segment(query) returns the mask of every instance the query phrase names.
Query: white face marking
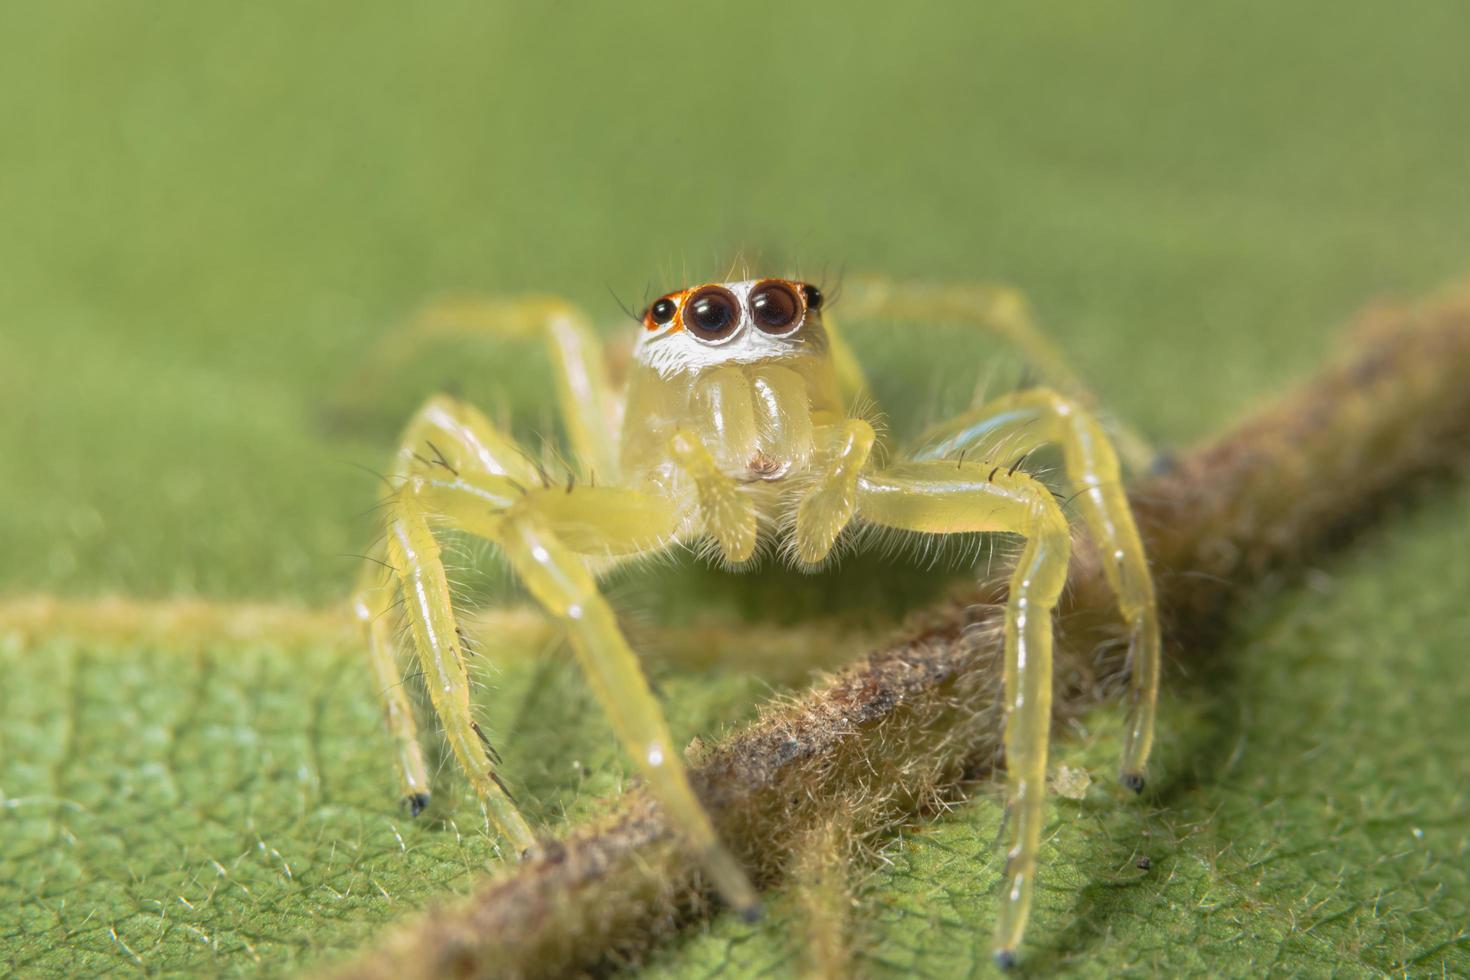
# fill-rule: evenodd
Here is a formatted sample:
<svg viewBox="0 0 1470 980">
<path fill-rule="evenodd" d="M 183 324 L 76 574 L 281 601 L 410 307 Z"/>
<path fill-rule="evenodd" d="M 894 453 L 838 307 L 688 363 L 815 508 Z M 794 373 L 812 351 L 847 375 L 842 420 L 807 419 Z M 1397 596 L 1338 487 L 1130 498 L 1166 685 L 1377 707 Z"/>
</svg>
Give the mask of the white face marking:
<svg viewBox="0 0 1470 980">
<path fill-rule="evenodd" d="M 673 321 L 655 331 L 642 330 L 634 350 L 635 358 L 664 377 L 730 363 L 757 363 L 825 350 L 825 336 L 811 311 L 783 336 L 766 333 L 754 326 L 749 307 L 749 297 L 753 288 L 763 280 L 748 280 L 741 282 L 720 284 L 734 295 L 740 304 L 740 323 L 729 337 L 716 341 L 703 341 L 689 329 L 673 330 Z"/>
</svg>

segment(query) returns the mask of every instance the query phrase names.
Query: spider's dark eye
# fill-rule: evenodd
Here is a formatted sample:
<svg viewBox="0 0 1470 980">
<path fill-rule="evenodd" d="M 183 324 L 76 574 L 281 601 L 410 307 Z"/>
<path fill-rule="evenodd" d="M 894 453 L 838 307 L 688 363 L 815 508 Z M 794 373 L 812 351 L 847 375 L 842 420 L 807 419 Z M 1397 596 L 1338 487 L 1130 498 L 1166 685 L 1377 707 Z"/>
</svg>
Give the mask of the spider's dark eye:
<svg viewBox="0 0 1470 980">
<path fill-rule="evenodd" d="M 734 334 L 740 322 L 740 311 L 738 303 L 729 291 L 717 286 L 708 286 L 695 293 L 685 304 L 683 316 L 685 326 L 701 340 L 710 341 L 724 341 Z"/>
<path fill-rule="evenodd" d="M 677 311 L 677 305 L 670 298 L 662 298 L 652 304 L 649 310 L 649 315 L 655 324 L 663 325 L 671 321 Z"/>
<path fill-rule="evenodd" d="M 750 295 L 749 301 L 753 319 L 758 327 L 765 332 L 783 335 L 799 323 L 802 313 L 802 303 L 790 286 L 778 281 L 769 281 L 757 285 Z"/>
<path fill-rule="evenodd" d="M 820 310 L 824 301 L 824 297 L 820 290 L 815 286 L 810 284 L 803 284 L 801 288 L 806 301 L 807 309 L 814 311 Z"/>
</svg>

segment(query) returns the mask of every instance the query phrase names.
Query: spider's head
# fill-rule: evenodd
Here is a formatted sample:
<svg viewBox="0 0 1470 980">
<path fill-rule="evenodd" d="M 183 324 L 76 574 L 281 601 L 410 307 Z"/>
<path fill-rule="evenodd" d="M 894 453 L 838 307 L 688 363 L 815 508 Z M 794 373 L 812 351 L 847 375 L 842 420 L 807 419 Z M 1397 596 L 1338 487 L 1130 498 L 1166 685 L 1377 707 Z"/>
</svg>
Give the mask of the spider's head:
<svg viewBox="0 0 1470 980">
<path fill-rule="evenodd" d="M 763 279 L 729 283 L 708 284 L 668 294 L 650 304 L 642 319 L 643 328 L 635 352 L 636 359 L 665 376 L 726 363 L 753 363 L 824 351 L 827 347 L 819 319 L 824 297 L 814 285 L 785 279 Z"/>
</svg>

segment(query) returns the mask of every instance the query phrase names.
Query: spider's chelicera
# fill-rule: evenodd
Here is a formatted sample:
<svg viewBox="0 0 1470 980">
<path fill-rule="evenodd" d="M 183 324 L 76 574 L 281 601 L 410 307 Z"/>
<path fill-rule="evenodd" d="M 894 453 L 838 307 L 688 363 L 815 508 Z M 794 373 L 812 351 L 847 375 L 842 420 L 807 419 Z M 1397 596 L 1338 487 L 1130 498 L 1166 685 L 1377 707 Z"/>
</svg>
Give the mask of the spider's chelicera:
<svg viewBox="0 0 1470 980">
<path fill-rule="evenodd" d="M 758 899 L 744 871 L 722 845 L 697 797 L 638 661 L 598 586 L 598 578 L 622 561 L 685 544 L 705 548 L 733 569 L 747 568 L 761 551 L 774 551 L 800 567 L 819 570 L 847 530 L 861 525 L 928 534 L 995 532 L 1020 536 L 1023 544 L 1010 580 L 1005 628 L 1005 690 L 1009 839 L 995 949 L 999 962 L 1012 963 L 1028 917 L 1042 828 L 1051 704 L 1052 613 L 1066 579 L 1071 541 L 1068 521 L 1051 489 L 1012 462 L 1045 443 L 1061 448 L 1065 496 L 1101 554 L 1130 642 L 1131 704 L 1120 771 L 1125 786 L 1140 789 L 1152 740 L 1160 649 L 1153 586 L 1110 439 L 1072 388 L 1021 390 L 935 426 L 911 445 L 875 453 L 876 429 L 848 406 L 872 402 L 856 358 L 843 341 L 815 285 L 770 278 L 702 285 L 661 296 L 644 313 L 625 390 L 614 394 L 593 332 L 573 309 L 551 300 L 487 305 L 474 318 L 509 334 L 543 331 L 558 369 L 557 388 L 578 473 L 570 483 L 552 482 L 534 458 L 472 406 L 445 396 L 431 398 L 409 424 L 396 459 L 383 541 L 353 598 L 384 694 L 407 798 L 416 813 L 428 800 L 429 784 L 388 615 L 400 597 L 412 647 L 451 748 L 499 830 L 520 853 L 534 849 L 537 838 L 502 785 L 472 714 L 464 651 L 434 529 L 448 526 L 492 541 L 544 611 L 561 623 L 619 738 L 725 899 L 742 912 L 754 911 Z M 1006 291 L 869 288 L 857 312 L 943 318 L 987 325 L 1044 354 L 1049 350 L 1024 320 L 1024 306 Z"/>
</svg>

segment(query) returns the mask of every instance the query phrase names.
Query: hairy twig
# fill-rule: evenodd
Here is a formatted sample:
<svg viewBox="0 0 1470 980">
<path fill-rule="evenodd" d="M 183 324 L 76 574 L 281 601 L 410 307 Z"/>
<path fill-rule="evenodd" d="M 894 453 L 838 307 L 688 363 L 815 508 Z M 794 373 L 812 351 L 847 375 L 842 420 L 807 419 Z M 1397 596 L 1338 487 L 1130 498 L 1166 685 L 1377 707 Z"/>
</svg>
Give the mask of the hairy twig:
<svg viewBox="0 0 1470 980">
<path fill-rule="evenodd" d="M 1178 459 L 1168 471 L 1139 485 L 1132 497 L 1158 576 L 1176 657 L 1197 657 L 1234 597 L 1266 574 L 1323 552 L 1413 481 L 1470 459 L 1470 298 L 1461 293 L 1418 309 L 1380 309 L 1364 315 L 1348 359 L 1218 440 Z M 994 765 L 999 749 L 1000 587 L 990 584 L 922 616 L 906 635 L 800 697 L 768 706 L 758 721 L 703 753 L 695 778 L 724 838 L 758 879 L 770 881 L 790 872 L 795 852 L 839 812 L 857 839 L 881 833 L 953 793 L 963 777 Z M 473 895 L 393 930 L 382 945 L 341 969 L 341 976 L 398 978 L 452 975 L 553 976 L 638 954 L 675 925 L 710 908 L 696 863 L 679 849 L 652 798 L 636 789 L 609 816 L 480 887 Z M 1076 711 L 1105 696 L 1121 669 L 1116 614 L 1093 553 L 1081 542 L 1060 620 L 1056 701 L 1063 712 Z"/>
</svg>

